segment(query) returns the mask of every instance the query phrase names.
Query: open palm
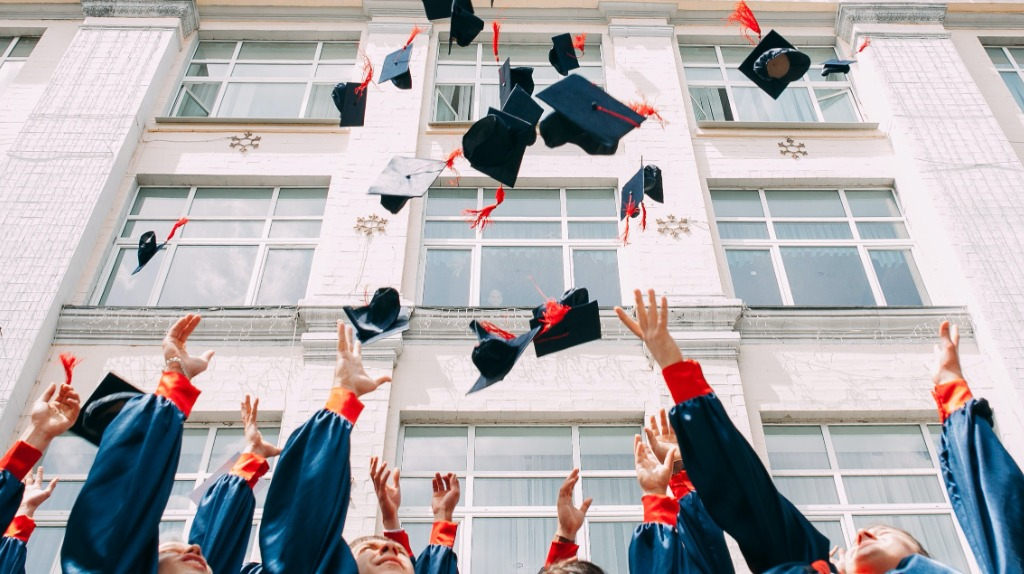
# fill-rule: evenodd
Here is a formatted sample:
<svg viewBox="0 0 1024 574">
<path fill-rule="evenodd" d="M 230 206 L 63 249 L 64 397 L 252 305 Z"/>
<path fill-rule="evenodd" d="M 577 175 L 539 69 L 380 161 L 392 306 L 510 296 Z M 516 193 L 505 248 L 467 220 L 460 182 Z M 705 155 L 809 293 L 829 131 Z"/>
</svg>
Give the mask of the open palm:
<svg viewBox="0 0 1024 574">
<path fill-rule="evenodd" d="M 392 381 L 390 376 L 384 376 L 373 379 L 366 372 L 361 359 L 361 344 L 354 337 L 352 328 L 339 321 L 337 327 L 338 340 L 337 359 L 334 377 L 334 385 L 347 388 L 359 396 L 372 392 L 384 383 Z"/>
<path fill-rule="evenodd" d="M 186 343 L 188 338 L 201 321 L 201 316 L 194 314 L 189 314 L 178 319 L 170 328 L 164 338 L 162 344 L 165 361 L 176 359 L 181 361 L 181 366 L 184 370 L 187 377 L 193 378 L 207 369 L 214 354 L 214 351 L 206 351 L 198 357 L 191 357 L 186 348 Z"/>
</svg>

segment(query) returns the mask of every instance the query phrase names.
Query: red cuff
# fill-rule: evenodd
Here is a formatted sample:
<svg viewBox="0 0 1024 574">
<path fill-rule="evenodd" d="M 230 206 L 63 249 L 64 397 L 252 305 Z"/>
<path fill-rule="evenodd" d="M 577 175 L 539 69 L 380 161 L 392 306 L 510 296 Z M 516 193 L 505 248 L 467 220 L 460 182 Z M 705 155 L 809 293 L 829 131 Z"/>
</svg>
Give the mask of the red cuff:
<svg viewBox="0 0 1024 574">
<path fill-rule="evenodd" d="M 19 440 L 11 447 L 0 461 L 0 469 L 6 469 L 19 480 L 23 480 L 42 456 L 42 452 L 28 443 Z"/>
<path fill-rule="evenodd" d="M 644 512 L 644 523 L 659 523 L 671 526 L 675 526 L 677 521 L 677 516 L 679 509 L 679 505 L 674 497 L 666 495 L 659 495 L 647 494 L 642 497 Z"/>
<path fill-rule="evenodd" d="M 544 567 L 547 568 L 556 563 L 577 557 L 579 546 L 576 544 L 557 541 L 552 541 Z"/>
<path fill-rule="evenodd" d="M 333 387 L 324 408 L 337 414 L 343 417 L 354 425 L 363 409 L 365 407 L 354 392 L 342 387 Z"/>
<path fill-rule="evenodd" d="M 699 363 L 690 359 L 688 359 L 668 366 L 663 369 L 663 375 L 675 403 L 679 404 L 696 397 L 714 392 L 706 382 Z"/>
<path fill-rule="evenodd" d="M 162 376 L 155 394 L 166 398 L 174 403 L 185 416 L 187 418 L 190 414 L 193 407 L 201 392 L 201 391 L 192 385 L 187 377 L 179 373 L 175 372 L 165 371 Z"/>
<path fill-rule="evenodd" d="M 686 471 L 683 470 L 671 476 L 669 486 L 677 502 L 695 490 L 694 486 L 690 480 Z"/>
<path fill-rule="evenodd" d="M 259 479 L 269 471 L 269 465 L 265 458 L 255 453 L 243 453 L 235 463 L 229 474 L 241 477 L 247 482 L 250 488 L 254 488 Z"/>
<path fill-rule="evenodd" d="M 35 529 L 36 525 L 33 519 L 24 515 L 16 515 L 8 527 L 4 535 L 6 537 L 15 538 L 25 543 L 27 543 Z"/>
<path fill-rule="evenodd" d="M 414 557 L 407 532 L 403 528 L 402 530 L 390 531 L 384 531 L 383 536 L 402 545 L 410 557 Z"/>
<path fill-rule="evenodd" d="M 951 414 L 964 406 L 973 396 L 965 380 L 961 379 L 937 385 L 936 385 L 932 392 L 937 405 L 941 421 L 944 422 Z"/>
<path fill-rule="evenodd" d="M 432 545 L 443 545 L 453 549 L 454 546 L 458 524 L 454 522 L 438 521 L 433 523 L 429 544 Z"/>
</svg>

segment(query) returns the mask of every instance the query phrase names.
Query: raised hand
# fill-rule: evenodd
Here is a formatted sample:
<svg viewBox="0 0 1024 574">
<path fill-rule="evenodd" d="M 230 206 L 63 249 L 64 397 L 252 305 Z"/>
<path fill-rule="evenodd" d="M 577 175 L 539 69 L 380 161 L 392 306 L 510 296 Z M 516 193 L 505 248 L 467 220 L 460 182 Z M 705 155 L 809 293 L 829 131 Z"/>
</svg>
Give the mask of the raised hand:
<svg viewBox="0 0 1024 574">
<path fill-rule="evenodd" d="M 445 521 L 451 523 L 454 510 L 460 499 L 460 486 L 457 476 L 453 473 L 449 473 L 443 476 L 439 473 L 436 473 L 432 483 L 433 491 L 431 506 L 435 522 Z"/>
<path fill-rule="evenodd" d="M 668 328 L 668 307 L 666 298 L 662 296 L 660 309 L 656 300 L 654 290 L 648 290 L 649 305 L 645 305 L 640 289 L 635 291 L 637 320 L 632 319 L 622 307 L 615 307 L 616 312 L 621 321 L 636 335 L 645 342 L 654 360 L 663 368 L 682 361 L 683 357 L 681 352 L 669 333 Z"/>
<path fill-rule="evenodd" d="M 263 436 L 258 427 L 258 412 L 259 398 L 252 402 L 250 395 L 246 394 L 244 402 L 240 404 L 241 412 L 241 417 L 244 428 L 244 433 L 247 444 L 243 452 L 256 454 L 266 459 L 279 455 L 282 451 L 282 449 L 264 440 Z"/>
<path fill-rule="evenodd" d="M 935 385 L 946 383 L 964 378 L 962 372 L 958 353 L 959 337 L 958 327 L 944 320 L 940 327 L 940 342 L 934 345 L 933 349 L 934 357 L 934 364 L 932 372 L 932 380 Z"/>
<path fill-rule="evenodd" d="M 578 532 L 582 527 L 587 512 L 593 501 L 592 497 L 585 499 L 579 508 L 575 507 L 573 501 L 573 491 L 579 480 L 579 469 L 574 469 L 565 480 L 560 488 L 557 503 L 558 529 L 555 535 L 574 541 Z"/>
<path fill-rule="evenodd" d="M 672 470 L 672 461 L 678 454 L 678 446 L 671 447 L 666 455 L 667 461 L 660 462 L 649 447 L 642 441 L 640 435 L 635 435 L 634 446 L 637 477 L 641 488 L 645 494 L 665 495 L 670 481 Z"/>
<path fill-rule="evenodd" d="M 51 383 L 40 397 L 33 404 L 30 416 L 31 423 L 22 440 L 40 450 L 45 450 L 53 438 L 60 435 L 71 427 L 77 419 L 81 408 L 79 395 L 71 385 Z"/>
<path fill-rule="evenodd" d="M 36 473 L 29 473 L 24 480 L 25 488 L 23 495 L 21 504 L 16 514 L 32 518 L 37 508 L 44 502 L 50 498 L 59 479 L 54 477 L 44 489 L 43 467 L 39 466 Z"/>
<path fill-rule="evenodd" d="M 665 409 L 660 409 L 660 426 L 655 416 L 650 417 L 648 426 L 644 428 L 649 444 L 659 462 L 665 462 L 667 455 L 672 448 L 678 446 L 677 438 L 673 428 L 669 423 Z M 678 447 L 676 450 L 677 458 L 671 461 L 673 463 L 680 459 Z"/>
<path fill-rule="evenodd" d="M 387 469 L 387 463 L 379 460 L 376 456 L 370 458 L 370 474 L 378 500 L 379 506 L 381 510 L 384 528 L 388 530 L 396 530 L 401 527 L 398 518 L 398 513 L 401 503 L 400 468 L 393 471 Z M 388 478 L 393 475 L 392 483 L 388 485 Z"/>
<path fill-rule="evenodd" d="M 367 374 L 361 360 L 361 344 L 354 337 L 352 328 L 338 320 L 337 329 L 338 341 L 337 360 L 334 377 L 334 386 L 339 386 L 350 390 L 358 396 L 372 392 L 384 383 L 392 381 L 390 376 L 384 376 L 373 379 Z"/>
<path fill-rule="evenodd" d="M 208 369 L 209 362 L 214 355 L 214 351 L 206 351 L 198 357 L 191 357 L 186 349 L 186 341 L 201 320 L 201 316 L 194 314 L 189 314 L 178 319 L 170 328 L 164 338 L 162 344 L 165 361 L 165 368 L 169 371 L 178 372 L 191 379 Z"/>
</svg>

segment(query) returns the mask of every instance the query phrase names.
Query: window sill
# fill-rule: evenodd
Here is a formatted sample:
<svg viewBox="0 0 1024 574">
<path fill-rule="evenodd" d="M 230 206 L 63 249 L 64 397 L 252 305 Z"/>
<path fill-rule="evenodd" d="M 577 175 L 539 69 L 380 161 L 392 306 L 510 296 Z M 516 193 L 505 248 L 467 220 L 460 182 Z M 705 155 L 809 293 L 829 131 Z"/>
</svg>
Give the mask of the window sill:
<svg viewBox="0 0 1024 574">
<path fill-rule="evenodd" d="M 946 307 L 925 306 L 921 307 L 765 307 L 745 308 L 737 326 L 744 343 L 769 343 L 786 340 L 820 341 L 825 340 L 844 341 L 857 340 L 914 343 L 935 341 L 940 323 L 944 320 L 949 320 L 959 325 L 964 338 L 973 338 L 969 311 L 964 307 Z"/>
<path fill-rule="evenodd" d="M 167 117 L 161 116 L 153 119 L 158 124 L 164 124 L 216 125 L 228 125 L 232 126 L 241 125 L 266 125 L 270 126 L 285 125 L 318 126 L 330 126 L 347 132 L 349 128 L 339 128 L 337 119 L 329 118 L 235 118 Z"/>
<path fill-rule="evenodd" d="M 833 130 L 857 130 L 866 131 L 878 129 L 878 123 L 868 122 L 764 122 L 742 121 L 697 121 L 698 128 L 702 130 L 732 130 L 745 129 L 768 130 L 812 130 L 816 131 Z"/>
<path fill-rule="evenodd" d="M 425 133 L 430 134 L 437 134 L 441 135 L 445 134 L 458 135 L 462 135 L 472 126 L 474 122 L 428 122 L 428 126 Z"/>
</svg>

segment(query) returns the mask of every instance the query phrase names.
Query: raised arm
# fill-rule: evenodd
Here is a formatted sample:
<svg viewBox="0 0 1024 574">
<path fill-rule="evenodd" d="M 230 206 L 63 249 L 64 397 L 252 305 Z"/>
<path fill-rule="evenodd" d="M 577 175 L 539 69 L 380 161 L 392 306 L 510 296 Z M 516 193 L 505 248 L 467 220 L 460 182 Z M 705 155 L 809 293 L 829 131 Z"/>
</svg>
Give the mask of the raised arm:
<svg viewBox="0 0 1024 574">
<path fill-rule="evenodd" d="M 644 523 L 635 530 L 630 544 L 629 555 L 630 572 L 634 574 L 657 572 L 681 574 L 690 572 L 676 525 L 676 517 L 679 507 L 675 498 L 667 494 L 672 472 L 673 461 L 679 447 L 671 446 L 664 460 L 660 461 L 649 446 L 644 443 L 637 434 L 634 441 L 634 448 L 637 478 L 643 493 Z"/>
<path fill-rule="evenodd" d="M 932 378 L 935 386 L 933 392 L 943 424 L 940 461 L 947 490 L 955 513 L 981 570 L 986 574 L 999 574 L 1007 572 L 1024 572 L 1024 475 L 995 434 L 992 427 L 992 411 L 985 399 L 975 399 L 963 377 L 958 354 L 959 335 L 957 327 L 943 321 L 940 330 L 940 342 L 935 347 L 936 358 Z"/>
<path fill-rule="evenodd" d="M 544 567 L 547 568 L 556 563 L 577 558 L 579 546 L 575 543 L 578 532 L 583 526 L 587 512 L 593 501 L 592 497 L 585 499 L 580 507 L 576 507 L 573 501 L 573 493 L 576 485 L 579 481 L 579 469 L 573 469 L 567 477 L 560 488 L 557 501 L 557 507 L 558 527 L 551 543 Z"/>
<path fill-rule="evenodd" d="M 36 473 L 29 473 L 24 482 L 25 488 L 21 504 L 17 512 L 0 541 L 0 574 L 25 574 L 25 567 L 27 556 L 27 550 L 26 546 L 35 528 L 34 515 L 37 508 L 51 496 L 58 482 L 57 478 L 52 479 L 47 485 L 43 478 L 43 467 L 38 467 Z"/>
<path fill-rule="evenodd" d="M 461 488 L 457 476 L 453 473 L 442 474 L 436 473 L 432 483 L 433 491 L 431 505 L 434 521 L 428 545 L 415 560 L 415 574 L 458 574 L 457 557 L 453 550 L 458 524 L 453 521 L 453 513 L 461 497 Z"/>
</svg>

